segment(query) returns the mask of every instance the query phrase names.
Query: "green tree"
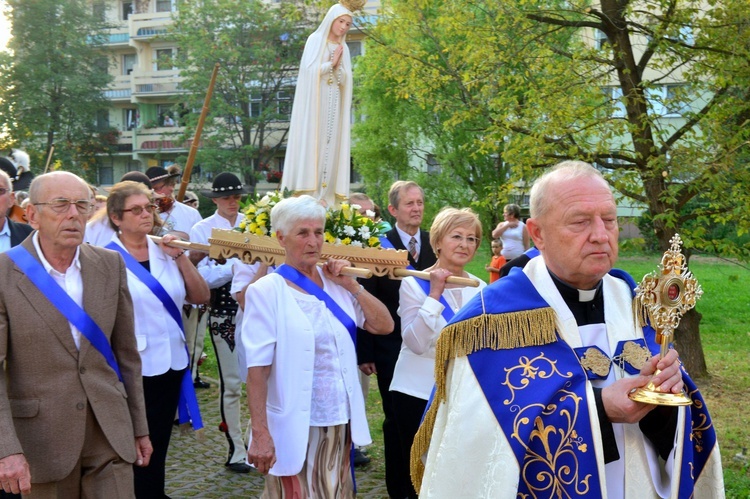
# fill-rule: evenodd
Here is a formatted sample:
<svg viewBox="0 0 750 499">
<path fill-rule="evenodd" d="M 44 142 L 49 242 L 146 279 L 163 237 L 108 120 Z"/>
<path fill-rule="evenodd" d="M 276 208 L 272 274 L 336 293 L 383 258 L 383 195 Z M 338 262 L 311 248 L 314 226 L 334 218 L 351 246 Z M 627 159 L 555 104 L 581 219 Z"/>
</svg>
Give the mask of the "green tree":
<svg viewBox="0 0 750 499">
<path fill-rule="evenodd" d="M 107 26 L 100 18 L 94 16 L 90 2 L 83 0 L 38 0 L 32 1 L 8 0 L 8 17 L 12 27 L 12 37 L 7 51 L 0 54 L 0 121 L 14 146 L 26 148 L 34 160 L 33 165 L 42 165 L 51 145 L 55 144 L 55 159 L 61 161 L 65 168 L 90 177 L 95 175 L 95 154 L 111 151 L 111 144 L 105 140 L 110 131 L 106 117 L 107 104 L 103 94 L 111 80 L 108 70 L 108 60 L 99 49 Z"/>
<path fill-rule="evenodd" d="M 739 237 L 749 231 L 750 217 L 747 212 L 750 180 L 747 158 L 750 65 L 750 5 L 743 1 L 705 2 L 686 0 L 603 0 L 598 4 L 553 1 L 445 0 L 409 2 L 395 0 L 385 5 L 384 15 L 372 32 L 377 44 L 365 56 L 382 57 L 361 79 L 381 79 L 384 98 L 402 101 L 404 106 L 441 114 L 442 132 L 459 130 L 471 123 L 464 147 L 475 156 L 496 157 L 512 171 L 508 177 L 497 176 L 497 186 L 523 186 L 539 174 L 540 170 L 566 158 L 582 159 L 598 164 L 621 195 L 647 208 L 660 250 L 666 250 L 673 235 L 679 232 L 689 248 L 716 251 L 726 256 L 750 258 L 750 247 L 741 238 L 713 237 L 727 232 L 709 231 L 708 227 L 729 226 Z M 675 336 L 682 357 L 693 376 L 707 373 L 698 329 L 700 314 L 694 310 L 685 315 Z M 423 145 L 440 139 L 419 137 Z M 431 47 L 424 42 L 426 36 L 438 41 Z M 445 90 L 451 88 L 461 89 L 464 95 Z M 450 164 L 463 169 L 468 163 Z"/>
<path fill-rule="evenodd" d="M 297 69 L 308 31 L 307 12 L 302 3 L 286 2 L 273 7 L 260 0 L 212 0 L 203 2 L 180 1 L 178 7 L 178 14 L 169 36 L 177 40 L 181 52 L 177 62 L 184 80 L 181 85 L 187 92 L 188 108 L 201 109 L 213 66 L 217 63 L 221 65 L 203 134 L 203 143 L 196 159 L 205 169 L 219 171 L 231 170 L 241 172 L 248 183 L 255 185 L 255 171 L 273 166 L 271 162 L 283 149 L 288 131 L 288 120 L 291 113 Z M 187 116 L 186 138 L 193 136 L 198 115 L 194 113 Z"/>
</svg>

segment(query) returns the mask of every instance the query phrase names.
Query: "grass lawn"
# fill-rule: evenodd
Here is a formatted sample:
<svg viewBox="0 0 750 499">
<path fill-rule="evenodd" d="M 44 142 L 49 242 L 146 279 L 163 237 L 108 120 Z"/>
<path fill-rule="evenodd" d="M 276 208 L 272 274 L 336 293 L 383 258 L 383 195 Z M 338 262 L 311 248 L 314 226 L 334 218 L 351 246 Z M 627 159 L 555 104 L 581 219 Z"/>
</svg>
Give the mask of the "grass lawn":
<svg viewBox="0 0 750 499">
<path fill-rule="evenodd" d="M 718 433 L 722 456 L 727 498 L 750 498 L 750 432 L 748 428 L 750 413 L 743 410 L 745 403 L 750 404 L 750 270 L 715 258 L 693 257 L 689 267 L 705 291 L 696 308 L 703 316 L 701 324 L 701 336 L 710 376 L 697 381 L 706 400 Z M 371 379 L 367 410 L 373 442 L 367 451 L 373 462 L 369 466 L 368 473 L 384 477 L 382 442 L 382 406 L 374 377 Z M 655 270 L 662 255 L 621 255 L 617 266 L 629 272 L 638 281 L 648 272 Z M 473 262 L 467 267 L 468 271 L 481 278 L 488 279 L 484 267 L 490 260 L 489 244 L 483 244 Z M 212 377 L 216 377 L 214 355 L 209 352 L 209 358 L 201 369 Z M 210 350 L 210 342 L 207 338 L 207 350 Z"/>
</svg>

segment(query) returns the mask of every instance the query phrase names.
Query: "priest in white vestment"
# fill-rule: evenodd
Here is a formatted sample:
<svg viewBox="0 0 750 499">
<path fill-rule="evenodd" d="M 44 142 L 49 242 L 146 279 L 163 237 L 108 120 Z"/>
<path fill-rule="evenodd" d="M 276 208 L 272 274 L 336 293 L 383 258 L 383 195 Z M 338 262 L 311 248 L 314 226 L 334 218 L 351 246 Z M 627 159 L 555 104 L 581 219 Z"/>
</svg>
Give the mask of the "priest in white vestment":
<svg viewBox="0 0 750 499">
<path fill-rule="evenodd" d="M 681 367 L 674 348 L 661 359 L 653 328 L 639 324 L 632 307 L 635 282 L 625 272 L 614 269 L 618 240 L 617 210 L 612 192 L 600 173 L 585 162 L 565 161 L 538 179 L 531 191 L 529 233 L 542 254 L 489 287 L 470 301 L 441 333 L 436 350 L 436 390 L 412 449 L 412 475 L 421 497 L 600 497 L 612 499 L 724 497 L 722 471 L 715 430 L 701 394 Z M 685 387 L 694 404 L 678 408 L 636 403 L 627 395 L 651 381 L 663 392 L 680 393 Z"/>
</svg>

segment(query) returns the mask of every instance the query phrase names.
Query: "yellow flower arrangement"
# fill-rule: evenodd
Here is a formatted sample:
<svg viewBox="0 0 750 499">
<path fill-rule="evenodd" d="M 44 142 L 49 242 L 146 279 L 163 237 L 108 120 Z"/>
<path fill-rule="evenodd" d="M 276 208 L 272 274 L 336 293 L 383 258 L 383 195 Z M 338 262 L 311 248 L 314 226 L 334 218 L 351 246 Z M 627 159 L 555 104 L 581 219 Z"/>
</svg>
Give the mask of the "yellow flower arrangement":
<svg viewBox="0 0 750 499">
<path fill-rule="evenodd" d="M 326 214 L 325 237 L 326 242 L 337 245 L 349 245 L 357 247 L 379 247 L 381 231 L 377 223 L 370 218 L 360 214 L 358 205 L 350 205 L 344 202 L 339 209 L 329 209 Z"/>
<path fill-rule="evenodd" d="M 283 194 L 278 191 L 272 191 L 259 198 L 253 199 L 249 199 L 243 210 L 245 218 L 240 224 L 237 229 L 241 232 L 251 233 L 260 236 L 269 236 L 273 237 L 276 235 L 272 232 L 270 220 L 270 211 L 276 204 L 284 198 Z"/>
</svg>

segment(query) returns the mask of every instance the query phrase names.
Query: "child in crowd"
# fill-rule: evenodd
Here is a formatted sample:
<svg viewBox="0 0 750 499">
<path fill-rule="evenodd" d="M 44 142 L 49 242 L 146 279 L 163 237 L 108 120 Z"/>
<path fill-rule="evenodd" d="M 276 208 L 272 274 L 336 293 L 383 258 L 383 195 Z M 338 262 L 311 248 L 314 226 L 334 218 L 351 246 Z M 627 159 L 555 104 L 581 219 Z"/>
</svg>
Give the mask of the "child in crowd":
<svg viewBox="0 0 750 499">
<path fill-rule="evenodd" d="M 500 278 L 500 268 L 506 263 L 506 259 L 501 255 L 502 247 L 502 242 L 499 238 L 492 241 L 491 246 L 493 256 L 490 264 L 485 266 L 485 270 L 489 272 L 489 278 L 490 284 L 494 282 Z"/>
</svg>

